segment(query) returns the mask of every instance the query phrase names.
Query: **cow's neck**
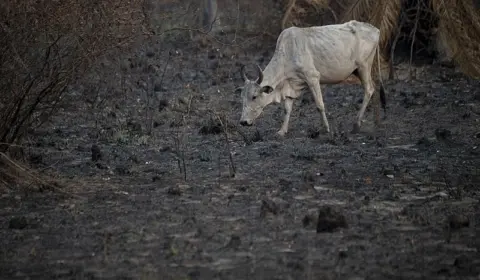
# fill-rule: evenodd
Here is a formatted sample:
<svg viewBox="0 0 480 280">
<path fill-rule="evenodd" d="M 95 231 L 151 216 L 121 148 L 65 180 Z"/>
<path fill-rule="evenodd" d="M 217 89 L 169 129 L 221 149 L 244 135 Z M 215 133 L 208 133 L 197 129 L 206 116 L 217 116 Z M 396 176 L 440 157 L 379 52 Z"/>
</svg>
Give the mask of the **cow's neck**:
<svg viewBox="0 0 480 280">
<path fill-rule="evenodd" d="M 266 104 L 276 103 L 280 103 L 282 100 L 281 95 L 279 91 L 275 91 L 269 94 L 266 94 Z"/>
<path fill-rule="evenodd" d="M 285 71 L 281 71 L 281 70 L 285 70 L 279 65 L 283 65 L 281 60 L 279 59 L 273 58 L 263 71 L 263 80 L 261 84 L 261 86 L 267 86 L 267 85 L 273 88 L 274 90 L 285 78 Z"/>
</svg>

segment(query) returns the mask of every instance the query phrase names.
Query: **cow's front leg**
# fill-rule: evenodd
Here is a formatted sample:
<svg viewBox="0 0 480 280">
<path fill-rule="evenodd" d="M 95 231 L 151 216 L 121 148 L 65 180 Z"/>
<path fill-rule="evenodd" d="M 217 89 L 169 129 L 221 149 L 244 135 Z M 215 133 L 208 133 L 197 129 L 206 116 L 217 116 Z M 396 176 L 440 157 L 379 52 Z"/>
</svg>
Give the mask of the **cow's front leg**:
<svg viewBox="0 0 480 280">
<path fill-rule="evenodd" d="M 289 121 L 293 105 L 294 100 L 291 98 L 289 98 L 287 97 L 284 102 L 285 112 L 283 123 L 280 130 L 277 133 L 278 135 L 283 136 L 287 133 L 288 129 Z"/>
</svg>

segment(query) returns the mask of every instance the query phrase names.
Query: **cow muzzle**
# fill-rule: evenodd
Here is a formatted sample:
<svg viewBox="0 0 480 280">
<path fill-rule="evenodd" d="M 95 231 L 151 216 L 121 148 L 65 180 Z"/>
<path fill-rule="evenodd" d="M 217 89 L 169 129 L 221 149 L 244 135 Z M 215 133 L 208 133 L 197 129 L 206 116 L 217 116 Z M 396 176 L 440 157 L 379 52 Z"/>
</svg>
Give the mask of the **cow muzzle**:
<svg viewBox="0 0 480 280">
<path fill-rule="evenodd" d="M 240 123 L 240 125 L 245 126 L 252 126 L 252 122 L 247 121 L 245 120 L 241 120 Z"/>
</svg>

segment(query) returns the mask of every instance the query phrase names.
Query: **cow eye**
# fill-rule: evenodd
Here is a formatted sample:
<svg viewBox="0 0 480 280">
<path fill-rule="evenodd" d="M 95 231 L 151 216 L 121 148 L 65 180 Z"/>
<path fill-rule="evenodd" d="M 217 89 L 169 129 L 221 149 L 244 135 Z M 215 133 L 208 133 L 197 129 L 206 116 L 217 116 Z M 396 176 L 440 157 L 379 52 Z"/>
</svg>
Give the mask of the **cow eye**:
<svg viewBox="0 0 480 280">
<path fill-rule="evenodd" d="M 252 100 L 255 100 L 257 97 L 258 96 L 252 96 Z"/>
</svg>

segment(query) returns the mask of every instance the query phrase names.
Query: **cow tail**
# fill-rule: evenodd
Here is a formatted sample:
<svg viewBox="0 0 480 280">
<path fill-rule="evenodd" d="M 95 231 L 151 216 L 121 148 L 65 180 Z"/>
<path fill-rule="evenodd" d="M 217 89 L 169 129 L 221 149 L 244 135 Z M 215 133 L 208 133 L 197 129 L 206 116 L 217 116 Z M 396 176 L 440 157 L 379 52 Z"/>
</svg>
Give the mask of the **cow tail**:
<svg viewBox="0 0 480 280">
<path fill-rule="evenodd" d="M 378 75 L 380 82 L 380 92 L 379 90 L 381 104 L 384 111 L 384 118 L 386 118 L 386 102 L 385 91 L 383 81 L 381 75 L 381 68 L 379 52 L 379 46 L 378 44 L 376 49 L 377 55 L 378 71 Z"/>
</svg>

